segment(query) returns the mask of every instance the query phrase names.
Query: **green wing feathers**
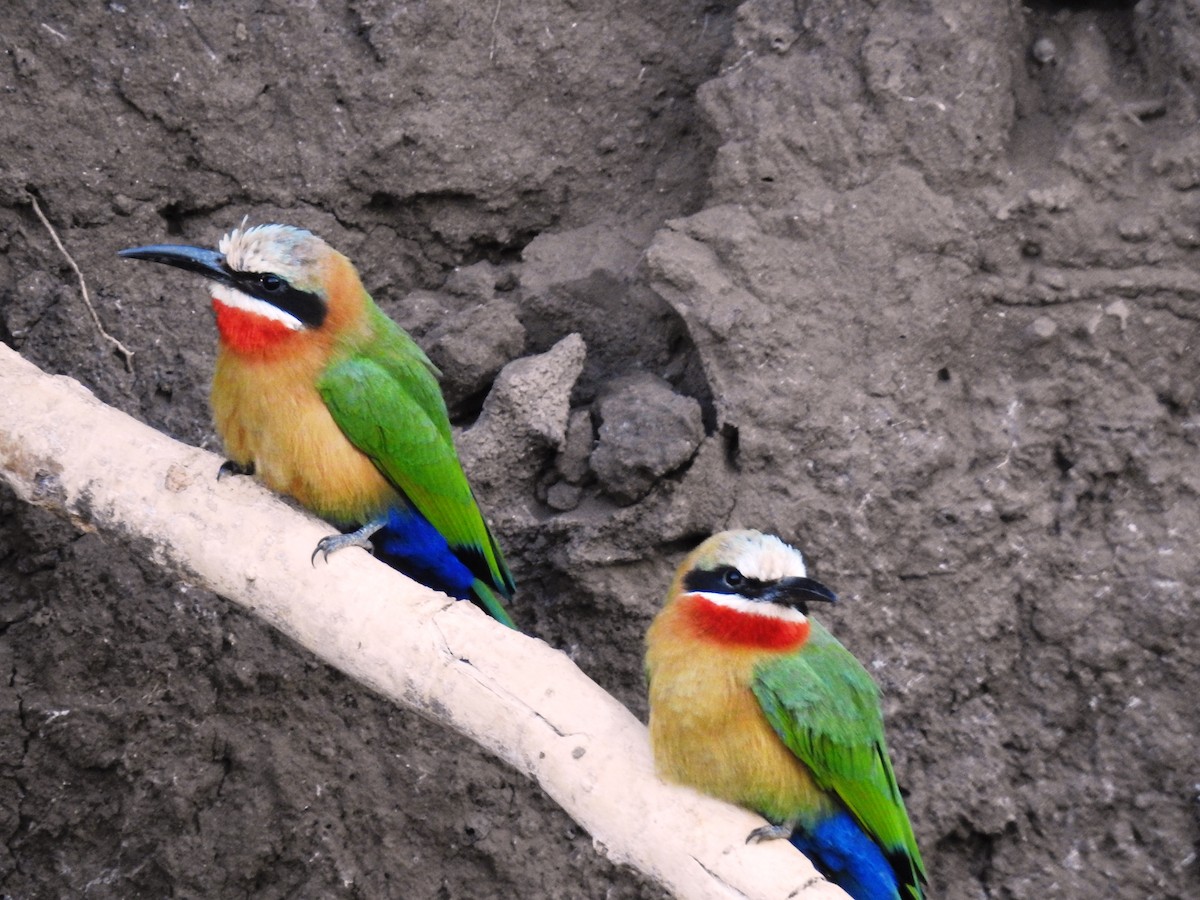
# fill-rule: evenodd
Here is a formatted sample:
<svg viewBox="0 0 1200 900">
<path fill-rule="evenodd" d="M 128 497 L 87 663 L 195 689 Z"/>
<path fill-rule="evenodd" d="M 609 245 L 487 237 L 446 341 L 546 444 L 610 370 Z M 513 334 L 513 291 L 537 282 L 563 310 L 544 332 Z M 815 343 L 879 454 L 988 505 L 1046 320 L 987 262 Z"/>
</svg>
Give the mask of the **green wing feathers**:
<svg viewBox="0 0 1200 900">
<path fill-rule="evenodd" d="M 477 579 L 472 587 L 473 592 L 477 595 L 487 611 L 499 622 L 515 630 L 519 630 L 503 605 L 494 594 L 491 587 Z"/>
<path fill-rule="evenodd" d="M 810 639 L 801 652 L 758 667 L 752 689 L 772 727 L 788 748 L 806 765 L 820 786 L 836 794 L 845 806 L 890 857 L 902 856 L 911 865 L 913 882 L 926 880 L 925 870 L 886 747 L 878 688 L 861 664 L 817 622 L 813 621 Z"/>
<path fill-rule="evenodd" d="M 376 309 L 372 309 L 375 339 L 342 357 L 336 357 L 318 379 L 317 387 L 336 424 L 353 444 L 371 459 L 383 474 L 446 539 L 452 548 L 474 550 L 485 563 L 488 571 L 475 574 L 507 598 L 514 592 L 514 581 L 500 551 L 481 514 L 457 456 L 443 396 L 435 376 L 436 369 L 413 340 Z"/>
</svg>

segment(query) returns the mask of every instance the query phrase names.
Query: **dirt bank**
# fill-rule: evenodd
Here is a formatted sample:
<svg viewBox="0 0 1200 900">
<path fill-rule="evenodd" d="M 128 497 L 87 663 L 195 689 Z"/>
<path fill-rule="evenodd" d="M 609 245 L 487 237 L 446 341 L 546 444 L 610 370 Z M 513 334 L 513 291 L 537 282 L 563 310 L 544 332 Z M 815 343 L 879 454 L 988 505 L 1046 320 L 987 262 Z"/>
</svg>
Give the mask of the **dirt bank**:
<svg viewBox="0 0 1200 900">
<path fill-rule="evenodd" d="M 573 656 L 598 682 L 644 715 L 639 642 L 676 562 L 700 537 L 730 524 L 773 530 L 796 542 L 847 603 L 824 618 L 885 686 L 891 747 L 938 898 L 1188 897 L 1197 895 L 1198 552 L 1200 138 L 1196 135 L 1200 8 L 1191 3 L 899 3 L 778 2 L 650 4 L 610 0 L 601 4 L 349 3 L 342 9 L 275 4 L 23 4 L 0 26 L 0 339 L 46 369 L 79 378 L 103 399 L 185 441 L 216 448 L 206 403 L 215 337 L 201 286 L 114 257 L 118 248 L 170 239 L 210 245 L 242 217 L 308 226 L 354 258 L 374 296 L 444 365 L 468 469 L 517 573 L 519 624 Z M 25 897 L 659 897 L 653 885 L 606 862 L 565 815 L 515 773 L 318 664 L 219 598 L 183 584 L 112 538 L 76 530 L 0 495 L 0 892 Z M 558 432 L 531 419 L 526 446 L 495 450 L 477 416 L 500 367 L 578 333 L 587 349 L 581 375 L 562 370 L 573 408 Z M 34 195 L 84 272 L 103 325 L 135 352 L 132 372 L 95 331 L 70 270 L 30 206 Z"/>
</svg>

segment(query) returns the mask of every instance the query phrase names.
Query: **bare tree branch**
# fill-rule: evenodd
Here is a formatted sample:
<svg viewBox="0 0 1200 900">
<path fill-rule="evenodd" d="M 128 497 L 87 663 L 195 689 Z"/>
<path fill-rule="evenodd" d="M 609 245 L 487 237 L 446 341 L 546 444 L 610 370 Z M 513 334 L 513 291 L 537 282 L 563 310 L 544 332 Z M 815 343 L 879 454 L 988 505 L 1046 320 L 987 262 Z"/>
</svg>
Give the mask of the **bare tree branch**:
<svg viewBox="0 0 1200 900">
<path fill-rule="evenodd" d="M 611 859 L 634 866 L 679 897 L 832 900 L 846 895 L 818 877 L 805 858 L 784 842 L 745 846 L 745 836 L 762 822 L 751 814 L 656 779 L 644 726 L 562 654 L 538 640 L 504 628 L 471 606 L 421 587 L 361 552 L 343 551 L 326 565 L 310 566 L 310 553 L 329 526 L 294 510 L 246 478 L 217 481 L 218 457 L 175 441 L 105 405 L 69 378 L 48 376 L 0 344 L 0 474 L 24 500 L 57 510 L 80 526 L 147 543 L 162 565 L 244 606 L 329 663 L 397 703 L 456 730 L 532 778 L 580 824 Z"/>
</svg>

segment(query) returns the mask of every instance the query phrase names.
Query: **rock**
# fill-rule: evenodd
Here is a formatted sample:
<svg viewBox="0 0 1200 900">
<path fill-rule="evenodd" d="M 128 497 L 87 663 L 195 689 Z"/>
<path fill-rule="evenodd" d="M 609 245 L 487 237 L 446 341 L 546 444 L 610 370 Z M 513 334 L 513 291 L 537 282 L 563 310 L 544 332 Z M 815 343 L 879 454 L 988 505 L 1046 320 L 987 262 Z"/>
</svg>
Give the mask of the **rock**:
<svg viewBox="0 0 1200 900">
<path fill-rule="evenodd" d="M 1040 65 L 1048 65 L 1055 62 L 1058 52 L 1057 47 L 1053 40 L 1044 36 L 1037 39 L 1032 46 L 1031 51 L 1032 58 Z"/>
<path fill-rule="evenodd" d="M 591 457 L 591 466 L 606 493 L 624 504 L 631 504 L 645 496 L 659 479 L 676 470 L 692 459 L 704 436 L 700 405 L 695 399 L 676 394 L 667 383 L 652 375 L 642 374 L 622 379 L 613 385 L 597 403 L 596 410 L 600 422 L 598 443 Z"/>
<path fill-rule="evenodd" d="M 587 343 L 588 359 L 576 398 L 577 402 L 591 402 L 601 384 L 623 373 L 639 368 L 663 371 L 670 367 L 673 357 L 690 349 L 691 341 L 678 315 L 656 294 L 637 282 L 636 277 L 646 242 L 623 228 L 597 224 L 562 232 L 546 232 L 538 235 L 523 251 L 520 273 L 521 315 L 528 331 L 530 348 L 547 347 L 564 334 L 579 333 Z"/>
<path fill-rule="evenodd" d="M 556 468 L 565 481 L 572 484 L 580 484 L 589 473 L 589 458 L 592 452 L 594 443 L 594 430 L 590 413 L 586 410 L 580 409 L 571 413 L 568 423 L 565 441 L 556 462 Z"/>
<path fill-rule="evenodd" d="M 475 264 L 454 269 L 446 279 L 444 289 L 452 294 L 469 297 L 485 302 L 491 298 L 495 292 L 499 275 L 495 266 L 488 262 L 484 261 Z"/>
<path fill-rule="evenodd" d="M 1058 329 L 1057 323 L 1051 318 L 1047 316 L 1039 316 L 1030 323 L 1028 330 L 1031 336 L 1040 341 L 1044 341 L 1049 339 L 1055 335 Z"/>
<path fill-rule="evenodd" d="M 559 481 L 547 488 L 545 501 L 547 505 L 556 510 L 562 512 L 573 510 L 578 506 L 581 497 L 582 489 L 577 485 L 573 485 L 564 481 Z"/>
<path fill-rule="evenodd" d="M 445 322 L 430 333 L 427 344 L 429 357 L 442 372 L 442 389 L 452 413 L 471 398 L 487 387 L 501 369 L 523 351 L 525 344 L 525 330 L 518 319 L 516 305 L 506 299 L 493 299 Z"/>
<path fill-rule="evenodd" d="M 566 438 L 571 393 L 584 365 L 587 350 L 581 336 L 573 334 L 564 338 L 545 353 L 520 359 L 508 364 L 499 374 L 476 424 L 462 434 L 458 442 L 461 459 L 472 483 L 479 492 L 503 496 L 514 496 L 509 491 L 520 491 L 532 496 L 538 473 L 546 466 L 551 455 L 562 446 Z"/>
</svg>

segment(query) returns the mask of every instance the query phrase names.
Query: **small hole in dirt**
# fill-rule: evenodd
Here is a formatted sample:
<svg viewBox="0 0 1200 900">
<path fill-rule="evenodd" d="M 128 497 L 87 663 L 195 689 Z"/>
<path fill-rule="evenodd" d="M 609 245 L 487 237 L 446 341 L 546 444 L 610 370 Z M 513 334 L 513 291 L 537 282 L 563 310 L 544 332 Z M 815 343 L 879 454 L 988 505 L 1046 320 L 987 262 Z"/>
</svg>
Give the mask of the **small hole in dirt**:
<svg viewBox="0 0 1200 900">
<path fill-rule="evenodd" d="M 736 470 L 739 465 L 738 454 L 739 456 L 739 432 L 736 426 L 726 423 L 721 430 L 721 434 L 725 444 L 725 450 L 726 460 L 729 465 Z"/>
<path fill-rule="evenodd" d="M 1066 475 L 1073 468 L 1075 464 L 1074 460 L 1069 457 L 1061 446 L 1055 448 L 1054 457 L 1054 462 L 1061 474 Z"/>
<path fill-rule="evenodd" d="M 172 202 L 158 209 L 158 213 L 165 223 L 167 232 L 170 235 L 178 236 L 183 234 L 184 211 L 179 203 Z"/>
<path fill-rule="evenodd" d="M 398 197 L 393 194 L 382 191 L 373 192 L 367 204 L 367 209 L 374 212 L 387 213 L 393 213 L 401 207 L 401 203 Z"/>
<path fill-rule="evenodd" d="M 951 380 L 951 375 L 949 369 L 946 367 L 942 367 L 936 373 L 939 381 L 943 382 L 947 382 Z"/>
</svg>

